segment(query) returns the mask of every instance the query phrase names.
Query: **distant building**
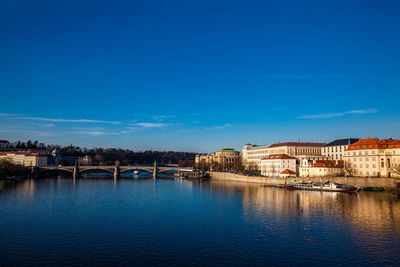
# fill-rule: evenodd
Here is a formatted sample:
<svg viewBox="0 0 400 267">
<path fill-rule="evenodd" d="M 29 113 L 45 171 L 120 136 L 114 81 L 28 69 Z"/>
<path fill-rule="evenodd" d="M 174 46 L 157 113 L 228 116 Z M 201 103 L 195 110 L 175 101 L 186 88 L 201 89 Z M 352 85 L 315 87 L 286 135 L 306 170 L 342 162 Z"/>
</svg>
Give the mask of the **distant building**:
<svg viewBox="0 0 400 267">
<path fill-rule="evenodd" d="M 400 140 L 386 139 L 379 140 L 378 138 L 365 138 L 348 146 L 344 156 L 346 175 L 351 175 L 365 177 L 400 177 L 399 170 L 400 172 Z"/>
<path fill-rule="evenodd" d="M 261 159 L 273 154 L 285 154 L 299 159 L 306 158 L 321 159 L 325 159 L 321 152 L 322 147 L 327 143 L 304 142 L 300 142 L 300 140 L 297 142 L 291 142 L 277 143 L 270 145 L 264 145 L 260 146 L 247 144 L 243 147 L 242 152 L 242 160 L 246 167 L 250 165 L 255 165 L 260 171 L 261 167 Z"/>
<path fill-rule="evenodd" d="M 345 139 L 341 139 L 335 140 L 325 145 L 322 149 L 322 155 L 326 156 L 328 159 L 333 160 L 343 160 L 345 152 L 349 145 L 350 145 L 360 140 L 360 138 L 347 138 Z"/>
<path fill-rule="evenodd" d="M 24 164 L 24 166 L 29 167 L 43 166 L 47 166 L 48 164 L 48 155 L 46 154 L 30 153 L 32 154 L 25 155 Z"/>
<path fill-rule="evenodd" d="M 198 155 L 197 155 L 195 159 L 195 163 L 199 165 L 210 165 L 208 166 L 216 165 L 225 166 L 232 165 L 240 160 L 240 152 L 237 151 L 231 148 L 224 148 L 219 151 L 210 154 Z"/>
<path fill-rule="evenodd" d="M 250 167 L 254 166 L 254 168 L 260 169 L 261 165 L 260 166 L 261 160 L 261 159 L 267 157 L 268 155 L 268 149 L 269 145 L 258 145 L 246 144 L 242 149 L 242 161 L 243 165 L 247 168 L 252 168 Z"/>
<path fill-rule="evenodd" d="M 9 149 L 10 145 L 10 142 L 6 140 L 0 140 L 0 150 L 5 150 Z"/>
<path fill-rule="evenodd" d="M 284 154 L 273 154 L 261 159 L 261 175 L 269 177 L 281 177 L 296 176 L 297 172 L 297 158 Z"/>
<path fill-rule="evenodd" d="M 300 164 L 299 171 L 299 176 L 302 177 L 317 177 L 336 176 L 343 175 L 344 167 L 344 161 L 342 160 L 316 160 L 302 159 Z"/>
</svg>

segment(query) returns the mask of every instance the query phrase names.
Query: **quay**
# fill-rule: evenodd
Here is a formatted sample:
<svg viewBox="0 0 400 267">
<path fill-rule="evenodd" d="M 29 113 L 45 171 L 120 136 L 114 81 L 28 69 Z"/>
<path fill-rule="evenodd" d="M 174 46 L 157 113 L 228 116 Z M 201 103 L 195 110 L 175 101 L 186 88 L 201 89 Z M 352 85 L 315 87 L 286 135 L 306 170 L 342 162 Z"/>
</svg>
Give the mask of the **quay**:
<svg viewBox="0 0 400 267">
<path fill-rule="evenodd" d="M 325 181 L 332 181 L 332 182 L 345 184 L 350 186 L 369 187 L 382 187 L 386 189 L 398 189 L 400 184 L 400 178 L 387 178 L 381 177 L 377 178 L 355 177 L 346 177 L 342 176 L 334 177 L 301 177 L 279 178 L 268 177 L 258 176 L 249 176 L 237 174 L 226 172 L 209 172 L 211 178 L 215 180 L 232 181 L 251 183 L 255 183 L 264 185 L 269 186 L 278 186 L 284 184 L 286 180 L 286 182 L 296 182 L 305 181 L 320 182 L 322 178 L 324 182 Z"/>
</svg>

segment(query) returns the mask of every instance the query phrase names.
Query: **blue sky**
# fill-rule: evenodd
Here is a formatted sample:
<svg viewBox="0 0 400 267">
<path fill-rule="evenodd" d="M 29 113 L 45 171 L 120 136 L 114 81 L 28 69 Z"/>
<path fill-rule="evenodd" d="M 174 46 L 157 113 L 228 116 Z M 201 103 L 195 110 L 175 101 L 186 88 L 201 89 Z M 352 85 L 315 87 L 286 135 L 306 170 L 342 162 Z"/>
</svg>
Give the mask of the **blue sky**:
<svg viewBox="0 0 400 267">
<path fill-rule="evenodd" d="M 233 147 L 239 149 L 247 142 L 261 144 L 299 140 L 328 142 L 336 138 L 361 137 L 400 138 L 400 33 L 400 1 L 173 1 L 0 1 L 0 139 L 19 140 L 37 139 L 42 142 L 86 146 L 121 147 L 136 150 L 151 149 L 211 152 L 222 147 Z"/>
</svg>

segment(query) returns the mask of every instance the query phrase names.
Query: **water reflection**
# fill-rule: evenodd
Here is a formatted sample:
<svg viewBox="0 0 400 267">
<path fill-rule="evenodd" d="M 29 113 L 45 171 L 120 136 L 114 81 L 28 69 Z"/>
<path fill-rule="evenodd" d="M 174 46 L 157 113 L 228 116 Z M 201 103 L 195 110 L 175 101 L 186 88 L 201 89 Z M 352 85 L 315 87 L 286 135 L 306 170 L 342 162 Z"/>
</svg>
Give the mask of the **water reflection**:
<svg viewBox="0 0 400 267">
<path fill-rule="evenodd" d="M 400 201 L 398 196 L 385 193 L 362 192 L 358 194 L 351 194 L 332 192 L 290 191 L 245 183 L 212 181 L 208 182 L 174 179 L 168 176 L 155 180 L 149 175 L 140 175 L 136 178 L 127 176 L 117 180 L 112 177 L 83 177 L 78 179 L 62 176 L 39 180 L 27 180 L 16 182 L 0 181 L 0 203 L 3 215 L 0 220 L 0 254 L 10 264 L 19 258 L 24 263 L 30 262 L 26 255 L 34 258 L 37 265 L 44 264 L 43 257 L 52 258 L 72 264 L 90 264 L 93 259 L 98 264 L 125 264 L 140 261 L 144 264 L 155 264 L 162 260 L 166 263 L 239 265 L 290 264 L 294 258 L 299 264 L 336 264 L 367 263 L 393 264 L 399 259 L 400 229 Z M 79 254 L 80 250 L 84 252 L 79 258 L 70 258 L 71 253 Z M 330 255 L 326 262 L 318 262 L 322 255 Z M 45 255 L 36 253 L 49 250 L 54 252 Z M 74 247 L 75 243 L 84 244 L 84 248 Z M 27 242 L 35 245 L 26 247 Z M 57 248 L 48 244 L 58 244 Z M 89 261 L 87 254 L 93 255 Z"/>
</svg>

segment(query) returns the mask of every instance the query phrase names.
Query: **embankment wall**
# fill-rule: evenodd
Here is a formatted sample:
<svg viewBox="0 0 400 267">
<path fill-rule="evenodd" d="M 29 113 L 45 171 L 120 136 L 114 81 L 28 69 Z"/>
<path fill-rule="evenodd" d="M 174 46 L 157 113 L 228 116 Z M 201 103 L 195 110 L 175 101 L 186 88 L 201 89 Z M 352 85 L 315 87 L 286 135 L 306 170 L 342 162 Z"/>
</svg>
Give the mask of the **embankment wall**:
<svg viewBox="0 0 400 267">
<path fill-rule="evenodd" d="M 291 178 L 276 178 L 256 176 L 248 176 L 230 173 L 222 172 L 210 172 L 211 178 L 217 180 L 234 181 L 243 182 L 256 183 L 268 185 L 277 185 L 284 184 L 286 180 L 287 182 L 298 181 L 309 181 L 320 182 L 321 177 L 305 178 L 301 177 Z M 400 178 L 373 178 L 351 177 L 330 177 L 328 178 L 324 177 L 322 181 L 331 181 L 348 185 L 352 186 L 369 187 L 397 188 L 397 184 L 400 183 Z"/>
</svg>

